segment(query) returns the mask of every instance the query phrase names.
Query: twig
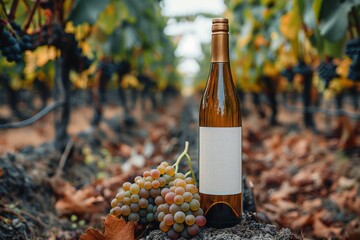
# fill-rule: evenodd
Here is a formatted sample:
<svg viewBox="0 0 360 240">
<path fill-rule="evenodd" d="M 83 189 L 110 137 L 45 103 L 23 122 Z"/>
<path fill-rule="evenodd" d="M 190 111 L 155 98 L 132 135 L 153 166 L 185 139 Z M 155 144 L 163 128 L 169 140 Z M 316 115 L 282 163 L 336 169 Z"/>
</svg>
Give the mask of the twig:
<svg viewBox="0 0 360 240">
<path fill-rule="evenodd" d="M 4 15 L 6 16 L 7 20 L 9 20 L 9 17 L 6 11 L 6 9 L 3 1 L 1 0 L 0 1 Z"/>
<path fill-rule="evenodd" d="M 348 18 L 349 29 L 350 39 L 354 39 L 354 36 L 352 22 L 350 16 L 351 16 L 349 13 Z"/>
<path fill-rule="evenodd" d="M 15 19 L 15 15 L 16 11 L 19 1 L 20 0 L 14 0 L 12 4 L 9 16 L 9 20 L 11 21 Z"/>
<path fill-rule="evenodd" d="M 54 177 L 56 178 L 61 176 L 62 174 L 63 169 L 69 154 L 71 150 L 73 145 L 74 145 L 74 141 L 71 139 L 70 139 L 67 144 L 64 152 L 63 153 L 59 162 L 58 168 L 56 170 Z"/>
<path fill-rule="evenodd" d="M 30 218 L 36 222 L 40 225 L 41 225 L 41 227 L 45 228 L 46 224 L 41 220 L 36 217 L 30 213 L 24 210 L 20 209 L 19 209 L 21 213 L 21 214 L 25 215 Z"/>
<path fill-rule="evenodd" d="M 360 37 L 360 20 L 358 18 L 357 12 L 355 7 L 354 6 L 351 10 L 351 14 L 354 20 L 355 24 L 355 29 L 356 27 L 358 37 Z"/>
<path fill-rule="evenodd" d="M 31 10 L 30 14 L 29 14 L 24 26 L 23 31 L 26 32 L 26 31 L 29 27 L 31 23 L 36 10 L 38 7 L 40 3 L 40 0 L 36 0 L 36 2 L 32 9 Z"/>
</svg>

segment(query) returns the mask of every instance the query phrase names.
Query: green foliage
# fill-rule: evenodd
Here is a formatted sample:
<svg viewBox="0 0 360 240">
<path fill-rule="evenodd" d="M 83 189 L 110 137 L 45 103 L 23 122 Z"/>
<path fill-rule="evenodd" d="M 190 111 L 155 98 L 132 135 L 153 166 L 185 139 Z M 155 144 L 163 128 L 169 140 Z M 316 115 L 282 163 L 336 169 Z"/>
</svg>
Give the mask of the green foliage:
<svg viewBox="0 0 360 240">
<path fill-rule="evenodd" d="M 68 20 L 73 22 L 75 26 L 85 23 L 92 24 L 94 24 L 97 19 L 100 12 L 103 11 L 110 1 L 111 0 L 75 0 L 73 7 L 70 12 L 69 17 L 68 15 Z"/>
</svg>

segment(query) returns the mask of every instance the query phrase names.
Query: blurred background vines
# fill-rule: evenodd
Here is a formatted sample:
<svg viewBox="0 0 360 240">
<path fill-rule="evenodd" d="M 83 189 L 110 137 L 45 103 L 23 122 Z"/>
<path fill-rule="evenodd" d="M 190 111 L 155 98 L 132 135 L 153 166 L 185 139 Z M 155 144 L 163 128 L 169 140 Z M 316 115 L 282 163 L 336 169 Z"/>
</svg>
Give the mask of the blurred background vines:
<svg viewBox="0 0 360 240">
<path fill-rule="evenodd" d="M 9 119 L 0 116 L 1 124 L 0 129 L 21 127 L 31 124 L 51 111 L 55 110 L 55 145 L 59 150 L 63 150 L 69 138 L 67 131 L 74 95 L 87 92 L 95 112 L 91 121 L 92 126 L 97 126 L 101 120 L 106 91 L 117 89 L 117 94 L 127 114 L 135 98 L 150 99 L 154 108 L 159 102 L 159 96 L 165 98 L 178 92 L 181 85 L 176 68 L 177 59 L 174 55 L 174 47 L 170 39 L 163 32 L 167 19 L 161 16 L 159 1 L 103 0 L 0 0 L 0 84 L 1 100 L 9 103 L 13 117 Z M 36 93 L 42 102 L 36 105 L 32 99 Z M 127 100 L 131 95 L 131 101 Z M 53 101 L 49 101 L 52 96 Z"/>
</svg>

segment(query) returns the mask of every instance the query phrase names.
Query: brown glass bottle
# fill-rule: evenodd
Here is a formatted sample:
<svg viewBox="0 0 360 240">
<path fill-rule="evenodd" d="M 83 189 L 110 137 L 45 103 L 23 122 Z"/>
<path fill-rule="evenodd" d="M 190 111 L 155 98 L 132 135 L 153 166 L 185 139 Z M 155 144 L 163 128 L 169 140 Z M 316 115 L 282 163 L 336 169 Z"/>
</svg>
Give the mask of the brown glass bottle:
<svg viewBox="0 0 360 240">
<path fill-rule="evenodd" d="M 219 228 L 230 227 L 235 225 L 240 222 L 242 211 L 242 187 L 241 130 L 242 122 L 239 98 L 231 74 L 229 59 L 229 47 L 228 20 L 223 18 L 213 19 L 212 32 L 212 55 L 210 72 L 200 105 L 199 122 L 199 176 L 201 203 L 207 222 L 207 226 Z"/>
</svg>

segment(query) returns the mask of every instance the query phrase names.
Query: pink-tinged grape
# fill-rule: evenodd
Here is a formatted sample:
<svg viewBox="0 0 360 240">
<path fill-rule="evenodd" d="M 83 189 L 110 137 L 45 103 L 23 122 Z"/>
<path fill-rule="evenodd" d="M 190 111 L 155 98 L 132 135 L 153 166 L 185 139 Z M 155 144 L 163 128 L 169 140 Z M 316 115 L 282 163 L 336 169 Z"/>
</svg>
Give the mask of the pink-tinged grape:
<svg viewBox="0 0 360 240">
<path fill-rule="evenodd" d="M 164 221 L 162 221 L 161 223 L 160 221 L 159 228 L 162 232 L 168 232 L 170 228 L 170 226 L 166 225 Z"/>
<path fill-rule="evenodd" d="M 145 183 L 145 181 L 142 177 L 140 180 L 139 178 L 136 182 L 137 185 L 141 188 L 143 188 Z"/>
<path fill-rule="evenodd" d="M 136 176 L 134 180 L 134 182 L 137 182 L 139 179 L 143 179 L 142 178 L 141 176 Z"/>
<path fill-rule="evenodd" d="M 179 211 L 181 210 L 180 206 L 179 206 L 176 204 L 172 204 L 169 208 L 170 213 L 173 215 L 174 215 Z"/>
<path fill-rule="evenodd" d="M 138 213 L 130 213 L 128 217 L 128 221 L 137 221 L 141 218 L 140 217 Z"/>
<path fill-rule="evenodd" d="M 155 220 L 155 216 L 154 213 L 148 213 L 146 216 L 147 221 L 149 222 L 153 222 Z"/>
<path fill-rule="evenodd" d="M 147 176 L 145 179 L 145 181 L 153 182 L 152 181 L 154 180 L 151 176 Z"/>
<path fill-rule="evenodd" d="M 144 198 L 140 198 L 138 202 L 139 207 L 142 208 L 147 208 L 148 204 L 148 200 Z"/>
<path fill-rule="evenodd" d="M 180 207 L 181 211 L 186 212 L 190 209 L 189 204 L 187 202 L 183 202 L 185 203 L 182 203 Z"/>
<path fill-rule="evenodd" d="M 155 199 L 155 200 L 156 205 L 160 206 L 158 205 L 165 203 L 165 201 L 163 197 L 161 196 L 157 196 Z"/>
<path fill-rule="evenodd" d="M 157 212 L 163 212 L 163 204 L 159 204 L 161 205 L 158 205 Z"/>
<path fill-rule="evenodd" d="M 172 186 L 171 188 L 170 186 L 170 191 L 173 192 L 175 192 L 175 190 L 177 187 L 176 186 Z"/>
<path fill-rule="evenodd" d="M 116 199 L 119 201 L 117 202 L 122 202 L 125 196 L 125 192 L 120 192 L 116 194 Z"/>
<path fill-rule="evenodd" d="M 183 195 L 184 200 L 185 202 L 189 202 L 193 199 L 193 195 L 189 192 L 185 192 Z"/>
<path fill-rule="evenodd" d="M 165 173 L 169 175 L 170 176 L 174 176 L 175 172 L 175 168 L 171 166 L 167 166 L 165 169 Z"/>
<path fill-rule="evenodd" d="M 194 193 L 196 194 L 193 194 L 193 199 L 197 199 L 196 200 L 200 201 L 200 195 L 198 193 Z"/>
<path fill-rule="evenodd" d="M 185 221 L 185 217 L 186 217 L 184 212 L 180 211 L 179 211 L 175 213 L 174 218 L 175 222 L 178 223 L 183 223 Z M 182 231 L 177 231 L 179 232 L 183 231 L 181 230 Z"/>
<path fill-rule="evenodd" d="M 132 196 L 131 194 L 130 200 L 131 198 L 131 202 L 136 203 L 139 201 L 139 195 L 137 194 L 133 194 Z"/>
<path fill-rule="evenodd" d="M 169 189 L 169 188 L 165 188 L 161 190 L 161 195 L 164 199 L 166 195 L 170 190 Z"/>
<path fill-rule="evenodd" d="M 182 188 L 186 189 L 187 183 L 186 184 L 185 180 L 180 179 L 178 182 L 178 187 L 184 187 Z"/>
<path fill-rule="evenodd" d="M 131 195 L 132 194 L 138 194 L 140 190 L 140 187 L 136 184 L 132 184 L 130 188 Z"/>
<path fill-rule="evenodd" d="M 174 178 L 176 179 L 173 181 L 173 186 L 178 187 L 178 183 L 181 179 Z"/>
<path fill-rule="evenodd" d="M 163 221 L 164 221 L 167 226 L 172 226 L 174 223 L 174 218 L 172 214 L 166 214 L 164 217 Z"/>
<path fill-rule="evenodd" d="M 125 197 L 123 201 L 123 204 L 128 205 L 132 204 L 131 203 L 131 201 L 130 197 Z"/>
<path fill-rule="evenodd" d="M 175 173 L 174 177 L 179 179 L 183 179 L 184 180 L 185 179 L 185 175 L 182 173 Z"/>
<path fill-rule="evenodd" d="M 131 210 L 129 206 L 127 205 L 123 205 L 121 208 L 121 212 L 123 216 L 128 216 L 131 212 Z"/>
<path fill-rule="evenodd" d="M 154 179 L 158 179 L 160 176 L 160 171 L 156 169 L 152 169 L 151 172 L 151 177 Z"/>
<path fill-rule="evenodd" d="M 159 212 L 157 218 L 159 222 L 163 221 L 164 217 L 166 214 L 165 212 Z"/>
<path fill-rule="evenodd" d="M 151 176 L 151 172 L 149 171 L 144 171 L 143 176 L 145 178 L 149 176 Z"/>
<path fill-rule="evenodd" d="M 161 194 L 161 190 L 159 188 L 155 189 L 153 188 L 151 189 L 150 190 L 150 196 L 155 199 L 155 198 Z"/>
<path fill-rule="evenodd" d="M 122 215 L 121 214 L 121 208 L 119 206 L 115 206 L 117 207 L 112 208 L 110 212 L 112 214 L 116 216 Z"/>
<path fill-rule="evenodd" d="M 160 187 L 164 187 L 166 184 L 166 179 L 164 177 L 160 177 L 156 180 L 158 180 L 160 184 Z"/>
<path fill-rule="evenodd" d="M 187 230 L 190 235 L 193 236 L 197 235 L 199 232 L 199 227 L 195 224 L 192 225 L 187 227 Z"/>
<path fill-rule="evenodd" d="M 164 161 L 163 162 L 162 161 L 160 165 L 164 166 L 165 167 L 169 166 L 169 163 Z"/>
<path fill-rule="evenodd" d="M 131 195 L 131 194 L 130 190 L 129 190 L 125 192 L 125 197 L 130 197 Z"/>
<path fill-rule="evenodd" d="M 196 211 L 193 211 L 192 213 L 195 217 L 200 216 L 204 214 L 203 210 L 200 208 Z"/>
<path fill-rule="evenodd" d="M 144 185 L 145 189 L 150 190 L 152 187 L 152 183 L 148 181 L 146 181 Z"/>
<path fill-rule="evenodd" d="M 194 194 L 198 192 L 198 190 L 196 186 L 192 184 L 187 184 L 186 187 L 186 192 L 190 192 L 190 193 Z"/>
<path fill-rule="evenodd" d="M 144 209 L 140 209 L 139 212 L 138 212 L 141 217 L 145 217 L 147 215 L 147 211 Z"/>
<path fill-rule="evenodd" d="M 124 205 L 123 202 L 119 202 L 118 205 L 120 207 L 122 207 Z"/>
<path fill-rule="evenodd" d="M 119 205 L 117 204 L 119 203 L 117 199 L 115 197 L 113 200 L 112 198 L 111 205 L 112 209 L 113 208 Z"/>
<path fill-rule="evenodd" d="M 173 240 L 180 238 L 179 237 L 179 232 L 178 234 L 175 230 L 171 229 L 170 229 L 167 234 L 168 234 L 168 237 Z"/>
<path fill-rule="evenodd" d="M 200 227 L 204 226 L 206 223 L 206 218 L 203 216 L 200 215 L 196 217 L 196 224 Z"/>
<path fill-rule="evenodd" d="M 194 179 L 191 177 L 187 177 L 186 179 L 185 177 L 185 182 L 188 184 L 194 184 Z"/>
<path fill-rule="evenodd" d="M 131 203 L 130 206 L 131 212 L 138 212 L 139 210 L 139 205 L 136 203 Z"/>
<path fill-rule="evenodd" d="M 154 180 L 152 183 L 152 187 L 155 188 L 159 188 L 160 186 L 160 182 L 158 180 Z"/>
<path fill-rule="evenodd" d="M 161 173 L 159 174 L 164 174 L 165 172 L 165 166 L 161 165 L 160 164 L 157 168 L 157 170 Z"/>
<path fill-rule="evenodd" d="M 193 225 L 194 224 L 196 220 L 195 216 L 191 215 L 187 215 L 185 218 L 185 223 L 189 226 Z"/>
<path fill-rule="evenodd" d="M 175 192 L 176 195 L 183 195 L 185 193 L 185 189 L 181 187 L 176 187 L 174 192 Z"/>
<path fill-rule="evenodd" d="M 148 198 L 150 194 L 149 192 L 150 191 L 144 188 L 141 188 L 139 192 L 139 196 L 142 198 Z"/>
<path fill-rule="evenodd" d="M 183 196 L 180 195 L 176 195 L 174 198 L 174 203 L 179 204 L 177 205 L 181 205 L 184 201 Z"/>
<path fill-rule="evenodd" d="M 166 203 L 170 204 L 170 205 L 174 203 L 174 197 L 176 196 L 175 193 L 171 192 L 170 192 L 166 194 L 165 199 Z"/>
<path fill-rule="evenodd" d="M 170 205 L 166 203 L 164 203 L 162 208 L 163 210 L 163 212 L 168 213 L 170 213 L 170 209 L 169 211 Z"/>
<path fill-rule="evenodd" d="M 132 184 L 130 182 L 126 182 L 122 184 L 124 185 L 122 186 L 124 191 L 129 191 Z"/>
<path fill-rule="evenodd" d="M 174 223 L 173 227 L 174 231 L 178 232 L 179 233 L 183 231 L 184 229 L 184 224 L 182 223 Z"/>
<path fill-rule="evenodd" d="M 190 201 L 189 204 L 190 208 L 192 211 L 196 211 L 200 208 L 200 204 L 198 200 L 194 199 Z"/>
</svg>

